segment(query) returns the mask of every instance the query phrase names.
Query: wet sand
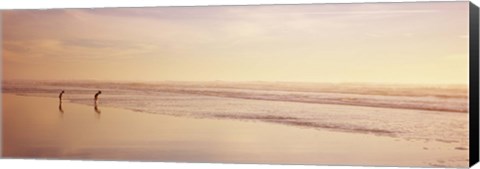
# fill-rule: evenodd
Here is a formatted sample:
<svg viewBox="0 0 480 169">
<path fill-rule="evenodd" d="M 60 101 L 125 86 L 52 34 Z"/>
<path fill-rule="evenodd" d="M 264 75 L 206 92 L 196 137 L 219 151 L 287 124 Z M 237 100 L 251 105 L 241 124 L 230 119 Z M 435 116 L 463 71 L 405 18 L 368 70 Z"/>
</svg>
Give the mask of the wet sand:
<svg viewBox="0 0 480 169">
<path fill-rule="evenodd" d="M 89 106 L 66 102 L 62 104 L 63 114 L 58 105 L 58 100 L 52 98 L 19 96 L 10 94 L 3 94 L 3 156 L 9 158 L 39 158 L 62 159 L 104 160 L 153 161 L 192 162 L 246 163 L 348 165 L 389 166 L 427 166 L 468 167 L 468 150 L 462 150 L 452 149 L 449 143 L 406 140 L 393 137 L 331 131 L 260 122 L 219 119 L 199 119 L 184 117 L 178 117 L 138 112 L 115 108 L 99 107 L 96 111 L 93 106 Z"/>
</svg>

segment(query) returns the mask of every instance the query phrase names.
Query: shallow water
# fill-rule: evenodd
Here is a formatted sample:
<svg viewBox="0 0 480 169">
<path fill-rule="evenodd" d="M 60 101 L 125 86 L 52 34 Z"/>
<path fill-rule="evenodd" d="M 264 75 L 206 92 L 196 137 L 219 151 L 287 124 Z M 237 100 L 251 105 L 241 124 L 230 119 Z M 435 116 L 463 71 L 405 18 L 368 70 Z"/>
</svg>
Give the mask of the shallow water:
<svg viewBox="0 0 480 169">
<path fill-rule="evenodd" d="M 415 140 L 427 142 L 438 142 L 447 143 L 450 149 L 461 150 L 468 150 L 468 112 L 468 98 L 466 87 L 458 86 L 423 86 L 407 85 L 403 86 L 381 85 L 364 85 L 342 84 L 338 85 L 326 84 L 296 83 L 242 83 L 220 82 L 190 82 L 132 83 L 86 82 L 40 82 L 4 82 L 3 91 L 9 93 L 34 96 L 57 97 L 60 90 L 67 90 L 63 98 L 78 104 L 93 105 L 93 96 L 97 90 L 102 90 L 100 97 L 100 105 L 105 106 L 157 114 L 210 119 L 226 119 L 272 123 L 303 128 L 385 136 L 406 140 Z"/>
<path fill-rule="evenodd" d="M 92 95 L 98 90 L 102 90 L 101 103 L 111 107 L 125 108 L 136 111 L 179 116 L 186 116 L 202 118 L 222 118 L 241 120 L 249 120 L 276 123 L 294 126 L 381 135 L 385 135 L 407 139 L 420 139 L 428 141 L 436 140 L 455 143 L 460 148 L 468 148 L 468 112 L 468 96 L 466 88 L 461 86 L 376 85 L 344 84 L 279 83 L 272 83 L 194 82 L 133 83 L 87 82 L 35 82 L 4 82 L 3 92 L 29 95 L 57 97 L 60 90 L 66 90 L 65 99 L 70 101 L 89 105 L 93 104 Z"/>
<path fill-rule="evenodd" d="M 464 167 L 468 165 L 468 151 L 454 149 L 451 143 L 435 141 L 405 140 L 389 136 L 378 136 L 369 134 L 323 130 L 312 127 L 294 127 L 280 123 L 265 123 L 257 120 L 241 121 L 232 119 L 206 118 L 199 119 L 188 116 L 177 117 L 150 113 L 135 112 L 101 105 L 95 110 L 93 106 L 76 104 L 65 101 L 60 109 L 57 98 L 31 97 L 3 94 L 3 156 L 7 158 L 40 158 L 106 160 L 163 161 L 198 162 L 243 163 L 307 164 L 340 165 L 411 166 L 427 166 Z"/>
</svg>

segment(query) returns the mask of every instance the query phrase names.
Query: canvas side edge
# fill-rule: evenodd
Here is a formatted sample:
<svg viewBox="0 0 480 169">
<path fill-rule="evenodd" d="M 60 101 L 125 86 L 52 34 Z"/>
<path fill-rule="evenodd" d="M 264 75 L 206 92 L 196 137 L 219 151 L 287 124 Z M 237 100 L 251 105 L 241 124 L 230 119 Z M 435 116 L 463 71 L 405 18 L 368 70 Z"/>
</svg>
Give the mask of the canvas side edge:
<svg viewBox="0 0 480 169">
<path fill-rule="evenodd" d="M 479 159 L 479 94 L 480 96 L 479 89 L 479 8 L 471 2 L 469 4 L 469 67 L 469 130 L 470 140 L 469 142 L 470 146 L 469 150 L 469 163 L 470 167 L 478 163 Z"/>
</svg>

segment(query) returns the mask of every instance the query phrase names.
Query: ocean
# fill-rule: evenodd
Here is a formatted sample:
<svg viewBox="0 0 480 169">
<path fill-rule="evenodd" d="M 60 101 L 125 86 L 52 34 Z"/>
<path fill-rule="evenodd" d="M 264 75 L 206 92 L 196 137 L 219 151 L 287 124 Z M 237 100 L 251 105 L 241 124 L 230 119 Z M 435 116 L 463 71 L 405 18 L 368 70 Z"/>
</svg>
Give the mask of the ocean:
<svg viewBox="0 0 480 169">
<path fill-rule="evenodd" d="M 302 83 L 296 82 L 157 82 L 142 83 L 120 82 L 80 81 L 57 82 L 51 81 L 3 81 L 3 93 L 31 96 L 57 97 L 61 91 L 65 89 L 64 99 L 71 102 L 88 105 L 94 105 L 93 96 L 98 90 L 102 91 L 99 102 L 99 108 L 106 107 L 122 108 L 136 111 L 140 113 L 148 113 L 197 118 L 223 119 L 269 123 L 294 127 L 368 134 L 391 137 L 408 140 L 432 141 L 452 144 L 453 148 L 460 150 L 468 150 L 468 86 L 456 85 L 440 85 L 436 86 L 418 85 L 355 84 Z"/>
</svg>

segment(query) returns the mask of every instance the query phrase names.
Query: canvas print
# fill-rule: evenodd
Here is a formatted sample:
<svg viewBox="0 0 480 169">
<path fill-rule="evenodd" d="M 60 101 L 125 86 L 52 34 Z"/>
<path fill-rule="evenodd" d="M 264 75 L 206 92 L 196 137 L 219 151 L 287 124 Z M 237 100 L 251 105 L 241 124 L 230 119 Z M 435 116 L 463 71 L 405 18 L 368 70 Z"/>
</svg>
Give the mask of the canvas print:
<svg viewBox="0 0 480 169">
<path fill-rule="evenodd" d="M 469 55 L 468 2 L 417 2 L 413 3 L 375 3 L 167 7 L 25 10 L 1 10 L 2 28 L 2 157 L 10 158 L 151 161 L 180 162 L 288 164 L 445 167 L 469 167 L 469 108 L 468 95 Z"/>
</svg>

